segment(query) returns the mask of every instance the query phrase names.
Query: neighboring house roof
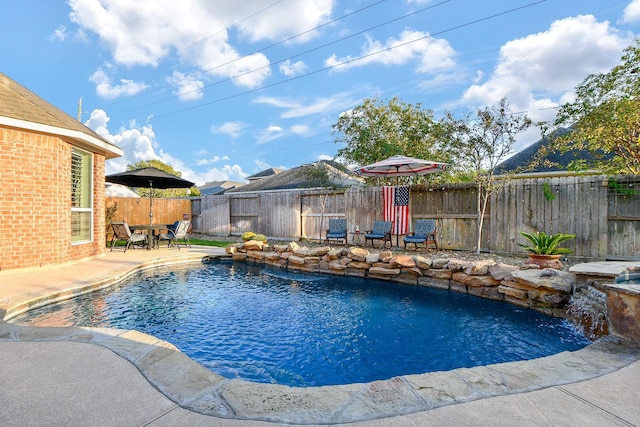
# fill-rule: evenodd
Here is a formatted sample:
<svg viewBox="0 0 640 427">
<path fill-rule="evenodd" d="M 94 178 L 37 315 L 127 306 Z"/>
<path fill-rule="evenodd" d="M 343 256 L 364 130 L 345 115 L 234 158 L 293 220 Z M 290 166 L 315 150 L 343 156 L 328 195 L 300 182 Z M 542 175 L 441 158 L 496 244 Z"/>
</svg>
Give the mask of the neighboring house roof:
<svg viewBox="0 0 640 427">
<path fill-rule="evenodd" d="M 303 188 L 315 188 L 326 187 L 326 184 L 320 176 L 320 174 L 314 174 L 313 170 L 323 169 L 327 171 L 327 175 L 332 185 L 343 188 L 345 187 L 361 185 L 363 181 L 362 179 L 351 175 L 345 172 L 325 161 L 320 161 L 313 163 L 304 165 L 289 169 L 274 175 L 251 182 L 239 188 L 226 191 L 230 193 L 277 190 Z"/>
<path fill-rule="evenodd" d="M 513 173 L 530 173 L 553 172 L 566 171 L 569 164 L 573 161 L 583 159 L 588 162 L 594 158 L 586 151 L 570 151 L 566 153 L 549 152 L 545 158 L 546 162 L 538 162 L 534 167 L 530 167 L 531 163 L 535 158 L 541 148 L 548 147 L 550 142 L 549 138 L 543 138 L 532 144 L 498 165 L 495 171 L 496 174 Z M 558 132 L 562 135 L 567 133 L 568 129 L 563 129 Z"/>
<path fill-rule="evenodd" d="M 250 182 L 256 180 L 265 178 L 274 175 L 281 173 L 285 171 L 284 169 L 274 168 L 270 168 L 265 170 L 264 170 L 248 177 L 246 179 L 250 181 Z"/>
<path fill-rule="evenodd" d="M 67 140 L 71 140 L 74 144 L 91 151 L 102 154 L 108 159 L 122 156 L 123 152 L 120 148 L 114 145 L 89 128 L 19 84 L 4 74 L 0 72 L 0 126 L 4 126 L 55 135 Z"/>
<path fill-rule="evenodd" d="M 129 188 L 123 185 L 105 182 L 105 196 L 110 197 L 120 197 L 141 198 L 138 194 Z"/>
<path fill-rule="evenodd" d="M 203 195 L 217 195 L 222 194 L 229 190 L 240 187 L 247 184 L 242 182 L 228 181 L 216 181 L 214 182 L 209 182 L 198 188 L 202 196 Z"/>
</svg>

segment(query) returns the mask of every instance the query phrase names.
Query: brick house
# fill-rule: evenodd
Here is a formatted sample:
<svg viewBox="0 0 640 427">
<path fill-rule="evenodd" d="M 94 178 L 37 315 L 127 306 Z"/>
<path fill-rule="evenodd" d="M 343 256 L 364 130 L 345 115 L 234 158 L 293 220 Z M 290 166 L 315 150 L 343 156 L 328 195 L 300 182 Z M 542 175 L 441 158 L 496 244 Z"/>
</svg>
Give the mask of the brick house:
<svg viewBox="0 0 640 427">
<path fill-rule="evenodd" d="M 3 237 L 3 243 L 0 247 L 0 271 L 58 265 L 105 254 L 105 191 L 104 178 L 105 160 L 122 156 L 122 150 L 73 118 L 0 72 L 0 233 Z"/>
</svg>

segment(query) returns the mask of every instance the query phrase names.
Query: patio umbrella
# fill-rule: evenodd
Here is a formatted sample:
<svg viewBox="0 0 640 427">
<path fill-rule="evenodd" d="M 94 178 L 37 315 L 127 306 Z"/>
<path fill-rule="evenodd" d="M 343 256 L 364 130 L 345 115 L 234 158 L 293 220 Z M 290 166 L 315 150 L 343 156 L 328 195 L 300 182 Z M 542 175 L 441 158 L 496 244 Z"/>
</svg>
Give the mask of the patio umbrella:
<svg viewBox="0 0 640 427">
<path fill-rule="evenodd" d="M 123 185 L 130 187 L 149 188 L 150 208 L 149 217 L 151 226 L 153 222 L 153 199 L 152 192 L 153 188 L 161 189 L 176 188 L 189 188 L 196 185 L 192 182 L 153 167 L 132 170 L 105 176 L 105 181 Z"/>
<path fill-rule="evenodd" d="M 350 172 L 358 176 L 371 177 L 398 177 L 403 176 L 408 177 L 424 175 L 432 173 L 444 171 L 449 164 L 399 155 L 396 155 L 381 161 L 358 168 Z"/>
<path fill-rule="evenodd" d="M 364 166 L 351 171 L 354 175 L 368 177 L 408 177 L 419 176 L 444 171 L 449 164 L 399 155 L 396 155 L 381 161 Z M 399 246 L 399 236 L 397 232 L 398 226 L 398 206 L 396 205 L 395 221 L 396 239 L 396 246 Z M 408 202 L 408 191 L 406 198 Z"/>
</svg>

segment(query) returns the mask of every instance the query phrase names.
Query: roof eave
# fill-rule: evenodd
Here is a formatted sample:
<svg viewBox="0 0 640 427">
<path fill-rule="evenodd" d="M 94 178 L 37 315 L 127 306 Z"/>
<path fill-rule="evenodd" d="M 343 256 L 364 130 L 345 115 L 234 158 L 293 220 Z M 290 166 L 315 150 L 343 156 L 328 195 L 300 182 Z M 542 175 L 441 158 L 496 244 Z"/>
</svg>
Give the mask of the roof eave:
<svg viewBox="0 0 640 427">
<path fill-rule="evenodd" d="M 6 117 L 0 116 L 0 125 L 21 129 L 50 134 L 71 139 L 82 147 L 104 155 L 106 160 L 124 156 L 123 150 L 107 141 L 79 131 L 52 126 Z"/>
</svg>

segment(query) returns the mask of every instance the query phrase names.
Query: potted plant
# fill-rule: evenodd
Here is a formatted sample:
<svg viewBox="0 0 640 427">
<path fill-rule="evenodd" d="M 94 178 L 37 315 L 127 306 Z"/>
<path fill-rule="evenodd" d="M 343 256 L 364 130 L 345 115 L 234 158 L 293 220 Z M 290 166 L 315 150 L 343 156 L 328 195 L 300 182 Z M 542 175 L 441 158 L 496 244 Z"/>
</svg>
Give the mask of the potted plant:
<svg viewBox="0 0 640 427">
<path fill-rule="evenodd" d="M 529 241 L 527 244 L 519 243 L 517 244 L 529 252 L 529 258 L 527 263 L 538 265 L 541 268 L 553 268 L 561 270 L 563 266 L 560 260 L 561 256 L 572 252 L 570 248 L 559 247 L 560 243 L 577 237 L 575 234 L 560 233 L 553 235 L 548 235 L 543 232 L 528 233 L 523 231 L 518 232 Z"/>
</svg>

